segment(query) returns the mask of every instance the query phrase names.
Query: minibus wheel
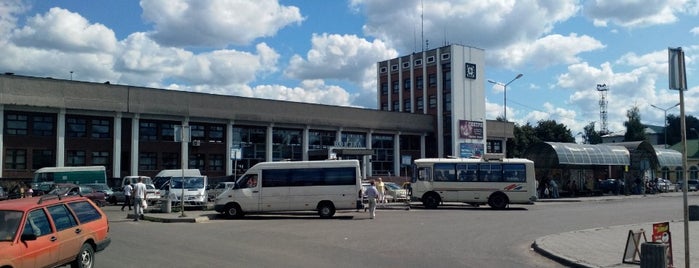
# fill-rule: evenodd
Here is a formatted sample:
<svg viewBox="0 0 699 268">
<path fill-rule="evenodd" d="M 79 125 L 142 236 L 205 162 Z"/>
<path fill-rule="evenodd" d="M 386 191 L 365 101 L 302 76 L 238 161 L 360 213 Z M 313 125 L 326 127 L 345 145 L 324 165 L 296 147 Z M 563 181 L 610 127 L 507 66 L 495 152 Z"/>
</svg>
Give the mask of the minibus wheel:
<svg viewBox="0 0 699 268">
<path fill-rule="evenodd" d="M 422 198 L 423 204 L 424 207 L 428 209 L 436 209 L 441 201 L 440 198 L 436 193 L 432 192 L 433 193 L 428 193 Z"/>
<path fill-rule="evenodd" d="M 225 210 L 223 212 L 224 216 L 228 218 L 240 218 L 244 215 L 239 205 L 234 203 L 230 203 L 225 206 Z"/>
<path fill-rule="evenodd" d="M 335 209 L 334 205 L 330 202 L 326 201 L 322 202 L 318 205 L 318 214 L 319 214 L 321 218 L 331 218 L 335 213 Z"/>
<path fill-rule="evenodd" d="M 496 209 L 505 209 L 507 206 L 509 201 L 506 195 L 502 193 L 496 193 L 492 195 L 491 195 L 489 199 L 488 200 L 488 204 L 491 208 Z"/>
</svg>

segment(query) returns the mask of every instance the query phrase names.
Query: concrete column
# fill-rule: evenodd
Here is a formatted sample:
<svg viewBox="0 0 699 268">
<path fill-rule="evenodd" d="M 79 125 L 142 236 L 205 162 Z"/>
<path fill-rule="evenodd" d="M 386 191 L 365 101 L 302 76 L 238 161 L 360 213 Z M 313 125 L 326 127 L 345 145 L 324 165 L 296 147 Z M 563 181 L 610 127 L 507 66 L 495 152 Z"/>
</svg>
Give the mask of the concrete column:
<svg viewBox="0 0 699 268">
<path fill-rule="evenodd" d="M 4 105 L 0 105 L 0 152 L 4 152 Z M 4 163 L 4 153 L 0 153 L 0 163 Z M 0 168 L 0 178 L 4 177 L 3 176 L 3 168 Z"/>
<path fill-rule="evenodd" d="M 267 127 L 266 136 L 266 161 L 273 161 L 273 124 L 271 124 Z"/>
<path fill-rule="evenodd" d="M 63 167 L 65 164 L 65 136 L 66 114 L 66 110 L 61 108 L 57 116 L 57 137 L 56 160 L 56 167 Z"/>
<path fill-rule="evenodd" d="M 122 112 L 117 112 L 113 119 L 114 120 L 113 127 L 113 153 L 112 162 L 113 170 L 112 177 L 117 178 L 121 177 L 121 161 L 122 149 L 121 151 L 122 143 Z"/>
<path fill-rule="evenodd" d="M 131 137 L 132 135 L 131 142 L 130 169 L 130 175 L 135 176 L 139 174 L 139 169 L 138 171 L 139 163 L 139 147 L 140 133 L 139 135 L 140 129 L 140 118 L 139 114 L 135 114 L 132 120 Z"/>
<path fill-rule="evenodd" d="M 226 148 L 226 157 L 225 155 L 226 160 L 226 164 L 225 168 L 227 177 L 228 176 L 233 175 L 233 164 L 234 160 L 232 159 L 231 150 L 233 146 L 232 139 L 232 134 L 234 122 L 232 119 L 226 126 L 226 142 L 225 140 Z"/>
<path fill-rule="evenodd" d="M 308 161 L 309 159 L 308 150 L 309 152 L 309 138 L 310 126 L 306 125 L 304 129 L 303 128 L 302 139 L 302 160 L 304 161 Z"/>
<path fill-rule="evenodd" d="M 401 159 L 400 140 L 400 136 L 401 132 L 394 134 L 394 141 L 393 145 L 394 153 L 393 161 L 394 165 L 394 174 L 397 174 L 399 177 L 401 174 Z"/>
</svg>

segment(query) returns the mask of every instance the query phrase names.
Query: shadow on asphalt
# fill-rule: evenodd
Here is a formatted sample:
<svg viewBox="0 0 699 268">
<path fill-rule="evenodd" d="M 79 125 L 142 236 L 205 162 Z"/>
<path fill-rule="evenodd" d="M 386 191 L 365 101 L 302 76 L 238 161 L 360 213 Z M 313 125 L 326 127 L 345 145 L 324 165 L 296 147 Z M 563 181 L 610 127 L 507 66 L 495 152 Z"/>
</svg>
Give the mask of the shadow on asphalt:
<svg viewBox="0 0 699 268">
<path fill-rule="evenodd" d="M 493 209 L 487 206 L 481 206 L 477 207 L 466 205 L 441 205 L 434 209 L 428 209 L 423 206 L 421 206 L 411 205 L 411 209 L 430 210 L 481 210 L 504 211 L 524 211 L 528 210 L 527 208 L 523 207 L 511 207 L 503 209 Z"/>
<path fill-rule="evenodd" d="M 315 212 L 293 212 L 289 213 L 275 213 L 259 214 L 245 215 L 244 217 L 236 219 L 229 219 L 221 215 L 217 215 L 211 220 L 234 220 L 241 221 L 250 220 L 248 221 L 257 220 L 326 220 L 352 220 L 355 216 L 345 215 L 336 215 L 331 218 L 327 219 L 322 218 Z"/>
</svg>

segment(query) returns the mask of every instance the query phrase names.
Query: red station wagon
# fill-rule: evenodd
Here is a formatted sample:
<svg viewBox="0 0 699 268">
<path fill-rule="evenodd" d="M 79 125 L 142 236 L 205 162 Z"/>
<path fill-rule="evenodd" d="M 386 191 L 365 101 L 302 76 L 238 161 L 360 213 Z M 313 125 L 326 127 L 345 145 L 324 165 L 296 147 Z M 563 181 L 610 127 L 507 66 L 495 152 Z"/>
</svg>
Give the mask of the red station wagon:
<svg viewBox="0 0 699 268">
<path fill-rule="evenodd" d="M 68 196 L 44 195 L 44 196 L 10 200 L 0 202 L 0 267 L 53 267 L 69 264 L 73 267 L 95 267 L 95 253 L 104 250 L 111 242 L 109 235 L 109 224 L 106 214 L 88 198 L 76 196 Z"/>
</svg>

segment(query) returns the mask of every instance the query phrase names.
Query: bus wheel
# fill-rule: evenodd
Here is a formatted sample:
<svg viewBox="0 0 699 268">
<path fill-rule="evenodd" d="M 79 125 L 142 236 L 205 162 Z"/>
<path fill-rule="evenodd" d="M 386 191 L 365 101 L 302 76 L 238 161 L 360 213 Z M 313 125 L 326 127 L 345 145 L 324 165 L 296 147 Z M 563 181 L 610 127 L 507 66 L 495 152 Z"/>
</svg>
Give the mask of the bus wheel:
<svg viewBox="0 0 699 268">
<path fill-rule="evenodd" d="M 433 193 L 427 193 L 423 198 L 423 203 L 424 207 L 429 209 L 433 209 L 437 208 L 440 202 L 440 199 L 437 194 Z"/>
<path fill-rule="evenodd" d="M 505 209 L 508 204 L 508 199 L 504 194 L 500 193 L 494 193 L 488 200 L 488 204 L 491 208 L 496 209 Z"/>
<path fill-rule="evenodd" d="M 321 202 L 318 206 L 318 214 L 319 214 L 321 218 L 331 218 L 335 213 L 335 208 L 333 204 L 331 202 L 325 201 L 326 202 Z"/>
<path fill-rule="evenodd" d="M 225 210 L 223 212 L 224 216 L 228 218 L 240 218 L 244 215 L 239 205 L 234 203 L 230 203 L 225 206 Z"/>
</svg>

